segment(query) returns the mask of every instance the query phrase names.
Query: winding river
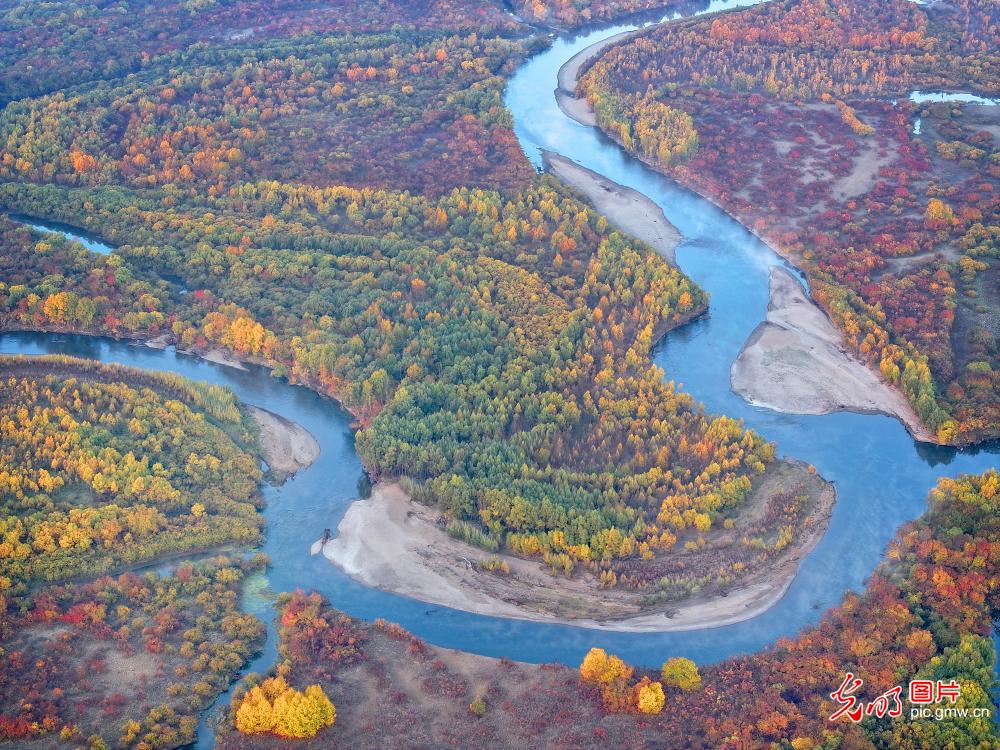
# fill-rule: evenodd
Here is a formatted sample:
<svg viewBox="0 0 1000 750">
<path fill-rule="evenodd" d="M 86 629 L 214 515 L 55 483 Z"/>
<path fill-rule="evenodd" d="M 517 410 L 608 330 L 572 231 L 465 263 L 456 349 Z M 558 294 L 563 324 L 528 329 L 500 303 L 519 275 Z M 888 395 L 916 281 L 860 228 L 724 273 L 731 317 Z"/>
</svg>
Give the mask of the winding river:
<svg viewBox="0 0 1000 750">
<path fill-rule="evenodd" d="M 729 368 L 747 337 L 766 314 L 769 268 L 784 261 L 724 212 L 642 165 L 594 129 L 578 125 L 560 111 L 553 96 L 557 71 L 573 54 L 610 35 L 633 29 L 635 25 L 621 25 L 555 39 L 551 47 L 528 61 L 511 81 L 506 98 L 519 140 L 532 162 L 541 167 L 540 149 L 556 152 L 652 198 L 686 239 L 676 252 L 680 267 L 711 294 L 711 315 L 669 335 L 655 350 L 655 363 L 712 411 L 738 417 L 776 443 L 780 453 L 813 463 L 822 475 L 836 483 L 837 502 L 827 535 L 802 563 L 796 579 L 779 603 L 762 615 L 738 624 L 707 630 L 655 634 L 626 634 L 478 616 L 370 589 L 352 581 L 322 557 L 309 555 L 309 545 L 327 527 L 334 529 L 363 485 L 362 465 L 354 449 L 349 416 L 333 402 L 306 389 L 288 385 L 257 366 L 240 371 L 168 350 L 158 350 L 100 338 L 23 334 L 0 335 L 0 352 L 30 354 L 61 353 L 165 371 L 229 386 L 243 401 L 264 407 L 305 425 L 323 446 L 319 460 L 280 487 L 264 487 L 268 534 L 263 549 L 272 559 L 269 570 L 249 587 L 244 606 L 270 623 L 267 646 L 248 668 L 260 673 L 276 661 L 274 610 L 269 591 L 316 589 L 337 607 L 360 618 L 384 617 L 435 643 L 446 647 L 534 662 L 559 661 L 576 665 L 590 646 L 601 646 L 632 662 L 655 664 L 678 654 L 706 663 L 762 648 L 817 621 L 824 610 L 838 603 L 846 589 L 860 589 L 899 525 L 923 513 L 925 496 L 939 477 L 983 471 L 997 465 L 997 446 L 961 451 L 915 443 L 897 421 L 888 417 L 841 413 L 818 417 L 784 415 L 749 406 L 729 390 Z M 202 721 L 196 746 L 207 749 L 213 745 L 212 718 Z M 755 3 L 746 1 L 701 3 L 703 13 Z M 227 693 L 215 705 L 228 704 Z"/>
</svg>

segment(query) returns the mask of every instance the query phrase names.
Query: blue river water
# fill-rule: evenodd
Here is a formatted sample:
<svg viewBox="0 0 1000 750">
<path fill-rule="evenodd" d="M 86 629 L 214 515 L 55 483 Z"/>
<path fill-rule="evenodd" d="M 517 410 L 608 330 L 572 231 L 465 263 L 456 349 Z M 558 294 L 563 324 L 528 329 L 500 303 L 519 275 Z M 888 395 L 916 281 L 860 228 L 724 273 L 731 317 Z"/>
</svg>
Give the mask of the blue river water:
<svg viewBox="0 0 1000 750">
<path fill-rule="evenodd" d="M 818 621 L 823 611 L 839 602 L 846 589 L 861 589 L 899 526 L 923 513 L 926 495 L 940 477 L 979 472 L 998 465 L 996 446 L 960 451 L 916 443 L 894 418 L 843 413 L 814 417 L 780 414 L 750 406 L 730 391 L 729 370 L 744 341 L 766 314 L 768 269 L 783 261 L 732 218 L 706 201 L 643 166 L 594 129 L 577 125 L 557 108 L 553 95 L 558 68 L 572 55 L 596 41 L 635 26 L 621 25 L 554 40 L 550 48 L 529 60 L 511 81 L 506 98 L 522 147 L 536 165 L 541 166 L 539 149 L 554 151 L 646 195 L 660 205 L 685 238 L 676 255 L 680 267 L 711 295 L 710 315 L 668 335 L 655 350 L 655 363 L 712 411 L 738 417 L 776 443 L 780 454 L 808 461 L 837 486 L 837 501 L 827 535 L 803 561 L 789 592 L 766 613 L 745 622 L 719 628 L 671 633 L 629 634 L 479 616 L 371 589 L 352 581 L 321 556 L 309 556 L 309 545 L 327 528 L 335 529 L 363 483 L 363 469 L 354 448 L 349 416 L 333 402 L 306 389 L 286 384 L 256 366 L 240 371 L 168 350 L 161 351 L 100 338 L 26 333 L 0 335 L 0 353 L 61 353 L 176 373 L 191 378 L 227 385 L 245 402 L 262 406 L 304 425 L 323 447 L 318 461 L 280 487 L 265 487 L 267 535 L 263 550 L 272 560 L 265 579 L 256 580 L 244 598 L 245 606 L 270 623 L 268 644 L 248 670 L 262 672 L 277 659 L 271 593 L 301 588 L 318 590 L 340 609 L 360 618 L 384 617 L 441 646 L 526 661 L 577 664 L 590 646 L 601 646 L 634 663 L 655 664 L 678 654 L 706 663 L 763 648 Z M 197 748 L 213 746 L 211 717 L 200 726 Z M 713 2 L 699 9 L 706 12 L 755 3 Z M 227 693 L 215 705 L 228 704 Z"/>
<path fill-rule="evenodd" d="M 22 214 L 15 214 L 6 215 L 10 220 L 23 224 L 38 232 L 59 234 L 68 239 L 78 242 L 88 249 L 99 254 L 106 255 L 112 252 L 113 248 L 95 236 L 77 227 L 46 219 L 42 219 Z"/>
<path fill-rule="evenodd" d="M 822 416 L 785 415 L 749 405 L 730 390 L 729 370 L 745 341 L 767 312 L 769 268 L 785 262 L 739 223 L 707 201 L 643 165 L 595 129 L 578 124 L 560 110 L 551 94 L 559 67 L 579 51 L 612 34 L 634 28 L 626 25 L 556 40 L 550 49 L 529 61 L 510 83 L 506 103 L 514 114 L 518 139 L 536 166 L 541 166 L 541 150 L 553 151 L 651 198 L 685 237 L 676 254 L 680 268 L 711 294 L 710 315 L 666 336 L 654 352 L 655 363 L 714 412 L 735 416 L 777 443 L 779 453 L 810 462 L 837 487 L 837 501 L 828 533 L 802 564 L 791 588 L 777 605 L 760 616 L 740 624 L 702 631 L 663 635 L 594 638 L 640 660 L 655 661 L 671 649 L 700 660 L 714 660 L 761 647 L 817 621 L 822 612 L 839 601 L 846 589 L 859 589 L 878 562 L 897 527 L 924 511 L 926 494 L 941 476 L 980 472 L 997 465 L 998 446 L 959 451 L 915 442 L 898 421 L 884 416 L 841 413 Z M 715 2 L 708 10 L 721 10 L 741 3 Z"/>
</svg>

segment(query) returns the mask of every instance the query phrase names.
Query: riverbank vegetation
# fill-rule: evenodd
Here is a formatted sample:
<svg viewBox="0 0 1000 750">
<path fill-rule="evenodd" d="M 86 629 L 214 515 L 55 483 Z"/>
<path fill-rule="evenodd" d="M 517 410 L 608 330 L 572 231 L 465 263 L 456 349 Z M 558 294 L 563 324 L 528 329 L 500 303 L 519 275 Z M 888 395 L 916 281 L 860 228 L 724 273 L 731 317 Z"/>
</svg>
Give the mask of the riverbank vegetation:
<svg viewBox="0 0 1000 750">
<path fill-rule="evenodd" d="M 120 247 L 108 256 L 91 255 L 72 243 L 4 222 L 0 228 L 0 319 L 6 328 L 71 330 L 165 340 L 196 351 L 220 347 L 341 400 L 359 419 L 358 449 L 373 477 L 404 477 L 417 495 L 519 554 L 545 559 L 564 572 L 582 564 L 620 584 L 644 586 L 659 579 L 643 563 L 668 554 L 678 538 L 722 527 L 774 461 L 774 447 L 733 420 L 708 414 L 650 364 L 649 349 L 662 334 L 705 311 L 706 295 L 650 249 L 609 230 L 607 222 L 550 178 L 536 175 L 519 149 L 501 99 L 505 78 L 536 43 L 510 31 L 455 34 L 452 26 L 431 24 L 366 33 L 276 31 L 252 42 L 222 38 L 150 58 L 135 75 L 109 75 L 86 87 L 23 98 L 0 112 L 0 204 L 86 227 Z"/>
<path fill-rule="evenodd" d="M 264 641 L 264 626 L 257 618 L 240 610 L 239 595 L 248 577 L 264 569 L 263 555 L 248 560 L 220 557 L 197 564 L 182 563 L 169 575 L 127 573 L 81 585 L 55 585 L 32 594 L 19 611 L 0 616 L 0 743 L 45 747 L 151 750 L 184 746 L 194 740 L 199 713 L 225 689 Z"/>
<path fill-rule="evenodd" d="M 722 205 L 806 271 L 815 297 L 841 330 L 850 349 L 908 397 L 920 417 L 944 443 L 964 444 L 998 436 L 1000 383 L 996 321 L 1000 303 L 994 282 L 998 253 L 998 176 L 994 163 L 997 150 L 997 107 L 915 104 L 907 98 L 911 90 L 968 90 L 996 97 L 1000 89 L 995 65 L 997 6 L 981 0 L 925 7 L 903 0 L 873 4 L 854 0 L 800 0 L 790 3 L 770 3 L 718 16 L 659 26 L 609 49 L 582 78 L 580 88 L 594 107 L 600 126 L 626 147 Z"/>
<path fill-rule="evenodd" d="M 399 477 L 417 499 L 438 504 L 461 537 L 547 561 L 555 571 L 587 567 L 600 584 L 634 586 L 666 597 L 732 571 L 707 566 L 772 562 L 816 505 L 809 468 L 776 462 L 774 447 L 736 421 L 709 414 L 649 363 L 653 342 L 706 310 L 706 294 L 649 249 L 622 236 L 553 179 L 536 175 L 518 148 L 501 98 L 505 78 L 535 45 L 498 5 L 476 2 L 170 0 L 129 6 L 17 3 L 3 10 L 0 133 L 0 206 L 86 227 L 118 247 L 107 256 L 0 219 L 0 327 L 153 339 L 197 351 L 221 348 L 342 401 L 358 418 L 357 447 L 373 477 Z M 291 593 L 280 602 L 281 663 L 237 689 L 218 746 L 228 748 L 355 747 L 762 747 L 987 746 L 995 740 L 990 721 L 828 723 L 829 697 L 848 667 L 865 679 L 867 699 L 914 675 L 961 681 L 963 706 L 989 708 L 994 655 L 988 636 L 997 612 L 997 474 L 941 482 L 927 517 L 904 528 L 863 595 L 851 594 L 817 626 L 762 653 L 696 669 L 679 657 L 649 671 L 601 653 L 588 670 L 516 664 L 436 648 L 384 621 L 358 623 L 313 594 Z M 227 393 L 138 373 L 49 359 L 41 373 L 4 361 L 0 429 L 10 431 L 4 494 L 5 615 L 0 621 L 0 736 L 12 741 L 150 750 L 191 742 L 200 710 L 219 694 L 263 640 L 262 625 L 238 609 L 239 592 L 264 559 L 180 563 L 172 575 L 128 573 L 79 585 L 41 585 L 148 560 L 162 548 L 191 550 L 194 539 L 254 543 L 260 535 L 249 427 Z M 683 118 L 655 92 L 636 138 L 677 169 L 693 169 L 715 141 L 696 111 Z M 987 244 L 993 236 L 971 227 L 986 188 L 968 205 L 946 191 L 907 207 L 918 224 Z M 846 146 L 828 155 L 831 163 L 884 132 L 865 129 L 877 107 L 838 90 L 817 104 Z M 985 161 L 983 139 L 956 122 L 939 157 L 961 171 Z M 944 410 L 917 343 L 886 359 Z M 779 465 L 805 479 L 757 506 L 748 501 L 755 486 L 775 476 Z M 979 405 L 995 371 L 985 359 L 954 401 Z M 899 35 L 852 44 L 922 50 L 921 28 L 903 24 Z M 971 252 L 962 277 L 979 286 L 990 249 Z M 956 441 L 982 433 L 954 413 Z M 994 356 L 992 340 L 977 332 L 974 344 Z M 718 91 L 738 91 L 746 79 L 734 77 Z M 737 556 L 708 547 L 721 536 Z M 978 20 L 963 43 L 978 44 Z M 745 539 L 732 525 L 748 520 Z"/>
<path fill-rule="evenodd" d="M 885 559 L 861 593 L 850 593 L 815 626 L 762 652 L 700 667 L 679 656 L 653 668 L 634 667 L 597 648 L 586 655 L 579 671 L 559 665 L 527 665 L 434 648 L 391 623 L 360 623 L 333 609 L 316 594 L 295 593 L 286 599 L 281 613 L 281 662 L 276 672 L 290 685 L 318 684 L 337 706 L 337 722 L 300 746 L 401 747 L 545 746 L 712 749 L 717 748 L 891 748 L 994 747 L 996 727 L 988 717 L 911 718 L 906 684 L 913 679 L 956 681 L 962 690 L 954 708 L 995 712 L 991 696 L 996 655 L 990 637 L 1000 606 L 1000 476 L 993 470 L 981 475 L 942 480 L 930 496 L 927 515 L 903 527 L 890 545 Z M 839 706 L 829 698 L 849 671 L 864 681 L 856 697 L 865 704 L 901 685 L 901 718 L 867 716 L 859 723 L 828 720 Z M 231 728 L 220 737 L 220 748 L 271 748 L 279 744 L 263 735 L 243 736 Z M 233 698 L 234 713 L 242 704 L 245 686 Z"/>
<path fill-rule="evenodd" d="M 707 7 L 709 0 L 620 0 L 515 0 L 512 4 L 522 18 L 529 22 L 538 23 L 564 28 L 574 28 L 597 22 L 608 21 L 617 18 L 646 11 L 665 11 L 682 7 L 686 10 L 691 10 L 699 6 Z"/>
<path fill-rule="evenodd" d="M 232 544 L 252 547 L 262 540 L 258 485 L 261 477 L 252 428 L 228 390 L 134 369 L 59 356 L 53 357 L 0 357 L 0 612 L 15 607 L 37 584 L 94 576 L 154 560 L 159 556 Z"/>
<path fill-rule="evenodd" d="M 301 692 L 292 687 L 281 677 L 267 678 L 259 685 L 254 686 L 244 694 L 235 713 L 235 724 L 238 731 L 244 734 L 273 734 L 279 737 L 298 739 L 313 737 L 323 728 L 334 724 L 336 716 L 335 708 L 318 685 L 311 685 Z"/>
<path fill-rule="evenodd" d="M 0 742 L 39 743 L 39 747 L 156 749 L 184 746 L 194 739 L 199 713 L 223 691 L 264 640 L 264 625 L 240 609 L 239 600 L 246 578 L 263 570 L 267 560 L 261 554 L 251 559 L 219 557 L 193 565 L 184 556 L 223 546 L 257 546 L 263 539 L 258 486 L 262 478 L 254 422 L 243 413 L 230 390 L 175 376 L 61 356 L 0 356 Z M 179 558 L 172 574 L 126 572 L 115 577 L 102 575 L 168 559 Z"/>
<path fill-rule="evenodd" d="M 1000 559 L 1000 528 L 995 517 L 1000 476 L 993 470 L 983 475 L 942 480 L 931 494 L 928 515 L 902 528 L 888 549 L 887 557 L 860 595 L 848 594 L 842 604 L 825 615 L 820 625 L 793 639 L 782 639 L 774 649 L 707 668 L 702 685 L 672 693 L 668 698 L 671 726 L 683 727 L 695 721 L 705 732 L 698 738 L 666 732 L 661 736 L 678 739 L 668 747 L 771 747 L 773 743 L 791 742 L 793 747 L 820 748 L 841 746 L 911 748 L 952 747 L 989 747 L 996 743 L 996 729 L 987 712 L 977 718 L 915 719 L 910 716 L 906 685 L 910 679 L 955 680 L 962 688 L 957 708 L 996 710 L 991 698 L 996 655 L 990 637 L 1000 602 L 997 585 Z M 903 715 L 898 719 L 878 718 L 870 714 L 858 725 L 845 720 L 831 724 L 828 717 L 840 706 L 829 699 L 848 671 L 865 681 L 857 697 L 866 704 L 902 684 Z M 663 677 L 678 670 L 663 668 Z"/>
</svg>

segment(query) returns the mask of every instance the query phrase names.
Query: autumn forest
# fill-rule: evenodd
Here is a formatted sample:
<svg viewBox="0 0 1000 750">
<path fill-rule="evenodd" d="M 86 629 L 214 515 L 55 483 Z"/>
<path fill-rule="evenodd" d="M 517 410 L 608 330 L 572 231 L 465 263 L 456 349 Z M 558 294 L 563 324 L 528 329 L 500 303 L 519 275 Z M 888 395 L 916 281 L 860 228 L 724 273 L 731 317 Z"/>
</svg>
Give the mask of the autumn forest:
<svg viewBox="0 0 1000 750">
<path fill-rule="evenodd" d="M 427 617 L 498 614 L 475 604 L 493 596 L 553 643 L 552 665 L 453 651 L 447 628 L 475 628 L 481 619 L 451 619 L 429 640 L 394 622 L 392 607 L 369 621 L 306 576 L 298 590 L 270 590 L 269 513 L 299 513 L 264 501 L 268 486 L 294 493 L 301 476 L 275 469 L 282 455 L 303 471 L 330 447 L 296 423 L 249 405 L 232 388 L 170 373 L 66 355 L 0 354 L 0 748 L 358 748 L 997 748 L 994 718 L 1000 539 L 995 441 L 1000 437 L 999 126 L 996 106 L 910 97 L 911 91 L 955 91 L 999 99 L 1000 9 L 990 1 L 777 0 L 705 15 L 709 3 L 656 0 L 162 0 L 0 1 L 0 337 L 43 332 L 55 344 L 86 335 L 203 358 L 235 378 L 262 378 L 314 392 L 350 421 L 349 443 L 364 469 L 362 500 L 401 496 L 400 525 L 371 517 L 360 533 L 433 582 L 452 574 L 457 604 L 368 581 L 312 537 L 288 554 L 294 565 L 428 602 Z M 636 637 L 682 629 L 670 619 L 692 607 L 699 636 L 775 607 L 824 533 L 846 533 L 835 503 L 850 482 L 789 452 L 767 431 L 698 401 L 715 381 L 682 383 L 653 359 L 675 336 L 697 337 L 717 313 L 706 287 L 579 185 L 537 168 L 505 96 L 522 66 L 579 33 L 675 13 L 690 16 L 626 33 L 580 68 L 576 91 L 614 158 L 635 158 L 725 210 L 803 274 L 809 297 L 829 319 L 842 352 L 910 405 L 933 446 L 904 438 L 906 455 L 934 467 L 936 482 L 896 484 L 891 462 L 870 492 L 917 504 L 930 488 L 925 514 L 884 533 L 880 565 L 833 592 L 832 609 L 801 614 L 802 629 L 755 652 L 722 649 L 705 661 L 659 645 L 638 661 L 576 639 L 601 640 L 624 612 L 637 619 Z M 911 718 L 907 682 L 957 682 L 968 718 Z M 864 681 L 858 699 L 873 702 L 902 684 L 901 712 L 831 722 L 846 672 Z M 344 510 L 308 523 L 339 535 Z M 71 235 L 99 237 L 112 251 L 95 253 Z M 554 589 L 554 603 L 511 592 Z M 415 516 L 428 521 L 409 558 Z M 486 639 L 510 637 L 496 616 Z"/>
<path fill-rule="evenodd" d="M 580 81 L 603 129 L 629 149 L 720 203 L 807 272 L 817 299 L 860 357 L 901 389 L 941 442 L 961 444 L 998 436 L 996 282 L 998 182 L 994 128 L 977 109 L 911 102 L 906 96 L 912 90 L 964 90 L 995 96 L 1000 86 L 995 68 L 1000 18 L 995 3 L 966 0 L 949 12 L 928 13 L 906 0 L 874 4 L 819 0 L 796 3 L 768 3 L 744 12 L 660 27 L 612 49 Z M 735 143 L 742 143 L 749 158 L 733 159 Z"/>
</svg>

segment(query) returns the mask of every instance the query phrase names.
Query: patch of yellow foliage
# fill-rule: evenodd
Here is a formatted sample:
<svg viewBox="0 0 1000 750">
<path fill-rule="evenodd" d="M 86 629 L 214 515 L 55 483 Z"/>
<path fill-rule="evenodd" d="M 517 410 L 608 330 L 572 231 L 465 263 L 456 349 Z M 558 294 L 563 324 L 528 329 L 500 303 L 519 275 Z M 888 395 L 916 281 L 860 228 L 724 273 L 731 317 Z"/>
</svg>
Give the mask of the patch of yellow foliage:
<svg viewBox="0 0 1000 750">
<path fill-rule="evenodd" d="M 639 711 L 645 714 L 658 714 L 662 711 L 665 704 L 665 696 L 661 682 L 652 682 L 648 678 L 644 678 L 636 687 L 636 704 Z"/>
<path fill-rule="evenodd" d="M 244 734 L 270 733 L 289 738 L 306 738 L 315 736 L 321 728 L 333 725 L 336 719 L 336 710 L 319 685 L 312 685 L 301 691 L 289 686 L 283 677 L 268 678 L 259 685 L 252 687 L 244 696 L 236 712 L 236 728 Z"/>
<path fill-rule="evenodd" d="M 569 325 L 571 313 L 566 302 L 552 291 L 538 275 L 493 258 L 480 258 L 477 263 L 488 273 L 477 294 L 483 305 L 495 311 L 501 318 L 514 327 L 516 335 L 524 342 L 535 345 L 541 345 L 553 340 Z"/>
<path fill-rule="evenodd" d="M 609 655 L 602 648 L 592 648 L 585 657 L 580 668 L 581 677 L 584 681 L 606 685 L 619 681 L 627 681 L 632 677 L 633 669 L 617 656 Z"/>
<path fill-rule="evenodd" d="M 676 657 L 668 660 L 663 664 L 661 672 L 664 682 L 669 685 L 677 687 L 684 691 L 691 691 L 700 688 L 702 680 L 696 664 L 692 660 L 681 657 Z"/>
</svg>

